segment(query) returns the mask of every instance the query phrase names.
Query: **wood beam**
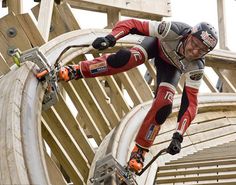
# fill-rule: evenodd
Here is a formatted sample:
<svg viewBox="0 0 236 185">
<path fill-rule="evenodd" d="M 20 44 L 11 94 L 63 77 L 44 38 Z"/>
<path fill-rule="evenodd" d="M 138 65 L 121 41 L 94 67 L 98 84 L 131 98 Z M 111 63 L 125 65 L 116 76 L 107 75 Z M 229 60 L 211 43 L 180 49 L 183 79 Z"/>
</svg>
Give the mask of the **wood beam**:
<svg viewBox="0 0 236 185">
<path fill-rule="evenodd" d="M 15 14 L 22 14 L 23 12 L 23 0 L 7 0 L 8 6 L 8 11 L 9 13 L 12 12 Z"/>
<path fill-rule="evenodd" d="M 29 49 L 32 47 L 30 42 L 22 27 L 17 18 L 18 17 L 11 13 L 7 15 L 3 17 L 5 18 L 0 19 L 0 43 L 0 51 L 9 66 L 12 66 L 14 63 L 11 56 L 9 52 L 13 50 L 11 49 L 18 48 L 22 51 Z"/>
<path fill-rule="evenodd" d="M 106 137 L 104 136 L 102 137 L 100 132 L 95 123 L 89 112 L 81 99 L 75 91 L 72 84 L 70 83 L 63 83 L 63 86 L 65 90 L 70 97 L 74 104 L 78 112 L 84 123 L 86 123 L 86 127 L 89 131 L 90 135 L 91 133 L 93 137 L 98 145 L 101 143 L 103 137 Z"/>
<path fill-rule="evenodd" d="M 48 41 L 50 29 L 51 24 L 51 20 L 53 11 L 54 0 L 41 0 L 40 5 L 40 7 L 38 19 L 38 28 L 41 34 L 45 41 Z"/>
<path fill-rule="evenodd" d="M 37 26 L 28 13 L 24 14 L 22 14 L 16 15 L 16 16 L 22 28 L 30 41 L 30 42 L 34 47 L 43 45 L 44 43 L 45 45 L 45 41 L 44 39 L 40 33 L 37 27 Z"/>
<path fill-rule="evenodd" d="M 127 74 L 129 77 L 136 90 L 138 91 L 140 97 L 142 98 L 143 102 L 149 101 L 149 100 L 153 99 L 154 95 L 151 89 L 143 77 L 139 69 L 138 68 L 134 68 L 132 69 L 128 71 L 127 70 Z"/>
<path fill-rule="evenodd" d="M 111 128 L 109 123 L 101 108 L 96 100 L 88 86 L 84 80 L 80 80 L 76 81 L 77 80 L 72 80 L 71 82 L 75 90 L 79 95 L 87 109 L 91 116 L 95 122 L 100 131 L 103 138 L 110 132 Z"/>
<path fill-rule="evenodd" d="M 219 47 L 222 49 L 226 49 L 227 47 L 227 36 L 226 32 L 227 33 L 226 25 L 225 8 L 225 0 L 217 0 L 217 8 L 218 16 L 219 38 Z"/>
<path fill-rule="evenodd" d="M 62 18 L 69 28 L 69 30 L 76 30 L 80 29 L 79 23 L 78 23 L 71 10 L 71 9 L 70 5 L 66 2 L 62 2 L 61 4 L 57 6 L 57 8 Z"/>
<path fill-rule="evenodd" d="M 236 68 L 236 53 L 234 52 L 229 51 L 225 50 L 216 49 L 210 52 L 210 53 L 206 55 L 206 66 L 217 68 L 226 69 L 235 70 Z"/>
<path fill-rule="evenodd" d="M 84 179 L 80 173 L 67 154 L 66 154 L 64 149 L 62 149 L 62 146 L 58 144 L 58 141 L 55 141 L 55 136 L 54 136 L 52 131 L 49 129 L 48 125 L 47 125 L 44 120 L 44 124 L 42 124 L 42 133 L 43 137 L 47 143 L 50 147 L 51 151 L 55 154 L 60 163 L 66 171 L 72 180 L 73 183 L 77 185 L 82 184 L 84 183 Z"/>
<path fill-rule="evenodd" d="M 222 80 L 224 85 L 226 86 L 228 92 L 231 92 L 236 93 L 236 88 L 234 86 L 226 76 L 221 72 L 220 71 L 219 69 L 215 68 L 214 69 L 214 70 L 219 77 L 221 81 Z"/>
<path fill-rule="evenodd" d="M 104 89 L 98 79 L 99 78 L 92 79 L 88 79 L 90 78 L 86 79 L 86 82 L 89 88 L 94 92 L 93 94 L 107 118 L 112 128 L 113 128 L 120 122 L 120 118 L 119 116 L 114 108 L 114 106 L 110 103 L 110 99 L 107 95 Z"/>
<path fill-rule="evenodd" d="M 114 9 L 108 9 L 107 12 L 107 28 L 113 28 L 118 21 L 120 20 L 121 14 L 119 9 L 118 9 L 112 8 Z"/>
<path fill-rule="evenodd" d="M 212 92 L 219 92 L 216 87 L 212 84 L 208 76 L 205 74 L 203 77 L 203 79 L 207 86 L 211 91 Z"/>
<path fill-rule="evenodd" d="M 51 109 L 46 112 L 42 114 L 43 118 L 47 123 L 48 127 L 53 131 L 53 134 L 59 142 L 60 144 L 63 148 L 74 164 L 80 172 L 81 175 L 86 179 L 87 176 L 89 172 L 89 165 L 86 158 L 85 157 L 79 148 L 74 141 L 74 140 L 71 139 L 71 136 L 67 129 L 65 129 L 62 123 L 57 117 L 55 111 L 56 110 Z"/>
<path fill-rule="evenodd" d="M 64 178 L 63 177 L 63 176 L 59 169 L 56 165 L 55 163 L 49 155 L 45 152 L 44 153 L 44 154 L 46 162 L 47 168 L 48 170 L 51 183 L 54 184 L 67 185 L 67 184 Z"/>
<path fill-rule="evenodd" d="M 142 0 L 131 0 L 127 1 L 119 0 L 79 0 L 70 0 L 66 1 L 73 7 L 76 8 L 94 11 L 104 12 L 105 13 L 108 9 L 115 8 L 120 9 L 121 14 L 125 16 L 153 19 L 158 20 L 165 16 L 171 16 L 170 3 L 171 5 L 170 0 L 157 0 L 159 1 L 153 0 L 144 1 Z"/>
<path fill-rule="evenodd" d="M 3 74 L 5 74 L 10 71 L 10 69 L 7 63 L 3 57 L 1 53 L 0 54 L 0 72 Z"/>
</svg>

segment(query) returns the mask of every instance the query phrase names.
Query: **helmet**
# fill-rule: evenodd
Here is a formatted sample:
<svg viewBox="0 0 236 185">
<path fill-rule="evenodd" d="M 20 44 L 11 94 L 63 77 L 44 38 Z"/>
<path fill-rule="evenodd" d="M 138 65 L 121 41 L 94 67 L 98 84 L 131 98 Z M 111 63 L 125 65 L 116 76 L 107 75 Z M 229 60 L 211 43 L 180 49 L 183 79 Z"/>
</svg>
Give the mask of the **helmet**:
<svg viewBox="0 0 236 185">
<path fill-rule="evenodd" d="M 191 29 L 191 34 L 203 42 L 209 49 L 209 51 L 213 50 L 216 45 L 218 41 L 218 35 L 216 30 L 213 26 L 208 23 L 204 22 L 202 22 L 198 24 Z"/>
</svg>

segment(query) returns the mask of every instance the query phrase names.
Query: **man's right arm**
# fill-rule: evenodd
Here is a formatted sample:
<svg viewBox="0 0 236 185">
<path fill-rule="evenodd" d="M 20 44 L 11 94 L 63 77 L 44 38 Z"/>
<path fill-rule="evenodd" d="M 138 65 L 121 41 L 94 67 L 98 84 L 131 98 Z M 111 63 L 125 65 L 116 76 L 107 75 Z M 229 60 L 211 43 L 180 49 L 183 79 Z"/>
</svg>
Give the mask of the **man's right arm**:
<svg viewBox="0 0 236 185">
<path fill-rule="evenodd" d="M 169 31 L 171 26 L 171 22 L 167 22 L 163 21 L 162 22 L 156 21 L 142 21 L 134 19 L 129 19 L 127 20 L 119 21 L 112 30 L 112 32 L 105 37 L 100 37 L 95 40 L 92 46 L 96 49 L 102 50 L 114 46 L 117 40 L 129 34 L 136 34 L 145 36 L 149 36 L 156 37 L 159 39 L 163 39 L 167 35 Z"/>
</svg>

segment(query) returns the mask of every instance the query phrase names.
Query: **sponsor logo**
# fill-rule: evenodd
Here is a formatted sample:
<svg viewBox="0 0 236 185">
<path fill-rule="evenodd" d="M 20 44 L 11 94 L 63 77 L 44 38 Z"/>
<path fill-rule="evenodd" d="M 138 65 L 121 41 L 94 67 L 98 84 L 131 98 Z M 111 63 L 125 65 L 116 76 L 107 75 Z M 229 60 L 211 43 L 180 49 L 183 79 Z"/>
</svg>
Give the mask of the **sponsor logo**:
<svg viewBox="0 0 236 185">
<path fill-rule="evenodd" d="M 168 101 L 173 102 L 174 95 L 171 91 L 167 91 L 164 98 L 165 99 L 170 100 Z"/>
<path fill-rule="evenodd" d="M 206 31 L 202 31 L 201 35 L 200 35 L 202 40 L 203 40 L 206 45 L 213 48 L 214 47 L 215 47 L 217 41 L 216 40 L 213 36 Z"/>
<path fill-rule="evenodd" d="M 163 34 L 164 30 L 165 31 L 166 26 L 166 22 L 163 21 L 163 23 L 162 21 L 158 27 L 158 32 L 160 35 Z"/>
<path fill-rule="evenodd" d="M 155 138 L 159 131 L 160 127 L 154 124 L 151 124 L 150 129 L 149 127 L 148 133 L 147 133 L 145 138 L 147 139 L 145 140 L 154 141 Z"/>
<path fill-rule="evenodd" d="M 131 52 L 133 53 L 136 63 L 139 59 L 141 62 L 142 58 L 141 54 L 137 51 L 133 51 Z"/>
<path fill-rule="evenodd" d="M 93 64 L 92 63 L 89 67 L 91 74 L 95 74 L 105 72 L 103 71 L 107 71 L 107 65 L 105 61 L 101 61 L 101 62 Z"/>
<path fill-rule="evenodd" d="M 197 72 L 193 73 L 190 73 L 190 79 L 196 81 L 200 80 L 201 78 L 202 80 L 203 75 L 203 74 L 204 73 L 200 72 L 195 73 Z"/>
</svg>

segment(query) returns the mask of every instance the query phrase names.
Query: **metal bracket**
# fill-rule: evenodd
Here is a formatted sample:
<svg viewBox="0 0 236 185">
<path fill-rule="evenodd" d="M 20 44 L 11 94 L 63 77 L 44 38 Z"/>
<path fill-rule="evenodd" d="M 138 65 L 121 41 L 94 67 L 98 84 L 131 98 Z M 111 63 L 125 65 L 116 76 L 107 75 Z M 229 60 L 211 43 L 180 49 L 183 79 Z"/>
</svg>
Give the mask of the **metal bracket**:
<svg viewBox="0 0 236 185">
<path fill-rule="evenodd" d="M 94 173 L 94 177 L 90 179 L 90 182 L 94 184 L 95 185 L 110 185 L 114 184 L 121 185 L 137 185 L 137 183 L 135 179 L 135 175 L 134 173 L 129 171 L 124 167 L 120 165 L 112 155 L 111 153 L 110 153 L 103 158 L 97 161 L 96 164 Z"/>
<path fill-rule="evenodd" d="M 36 64 L 39 68 L 39 72 L 46 70 L 48 71 L 48 74 L 45 75 L 45 81 L 47 84 L 47 88 L 44 95 L 42 109 L 45 110 L 46 110 L 52 106 L 59 100 L 58 97 L 57 93 L 59 93 L 59 89 L 57 81 L 59 81 L 57 79 L 56 70 L 52 68 L 47 60 L 46 56 L 40 51 L 38 47 L 37 47 L 30 49 L 23 52 L 22 53 L 19 49 L 15 49 L 13 53 L 12 54 L 13 59 L 18 66 L 27 61 L 30 61 Z"/>
</svg>

